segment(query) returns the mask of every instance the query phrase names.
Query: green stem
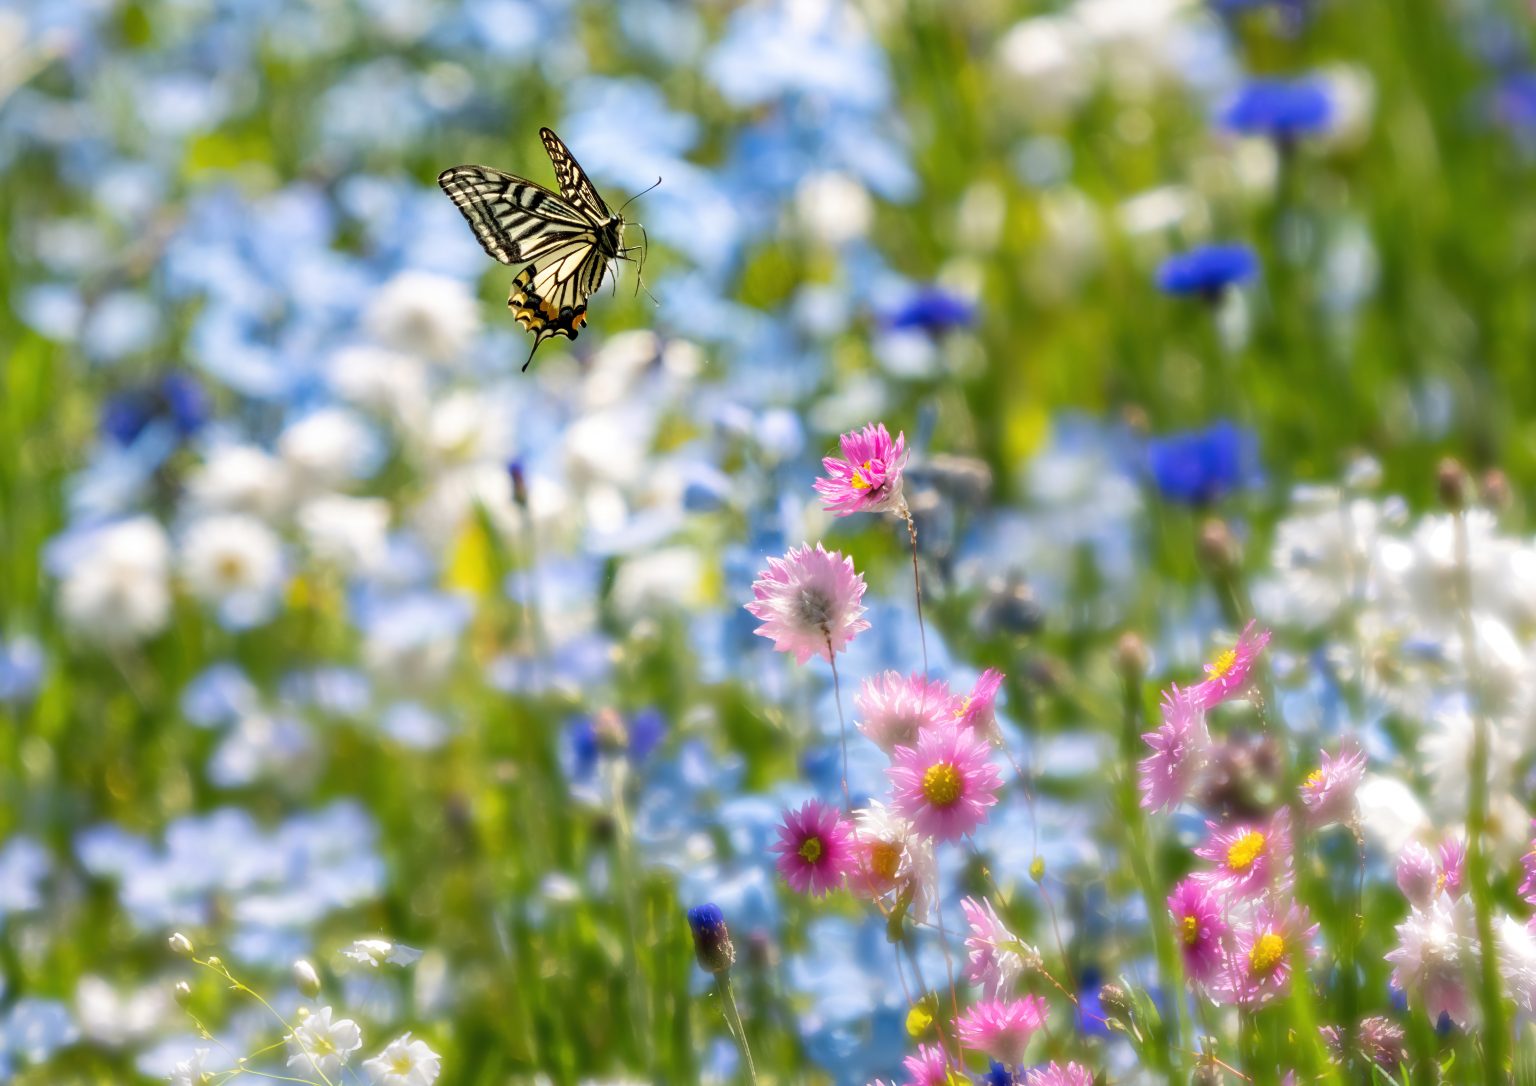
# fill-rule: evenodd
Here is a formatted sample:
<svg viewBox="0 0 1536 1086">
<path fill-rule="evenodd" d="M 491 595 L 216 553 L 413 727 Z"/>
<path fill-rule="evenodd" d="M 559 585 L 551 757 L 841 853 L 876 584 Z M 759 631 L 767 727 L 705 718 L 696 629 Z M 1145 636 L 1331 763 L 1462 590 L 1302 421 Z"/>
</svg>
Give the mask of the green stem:
<svg viewBox="0 0 1536 1086">
<path fill-rule="evenodd" d="M 755 1085 L 758 1081 L 752 1056 L 734 994 L 728 970 L 718 974 L 721 995 L 728 1025 L 737 1043 L 747 1070 L 749 1081 Z"/>
</svg>

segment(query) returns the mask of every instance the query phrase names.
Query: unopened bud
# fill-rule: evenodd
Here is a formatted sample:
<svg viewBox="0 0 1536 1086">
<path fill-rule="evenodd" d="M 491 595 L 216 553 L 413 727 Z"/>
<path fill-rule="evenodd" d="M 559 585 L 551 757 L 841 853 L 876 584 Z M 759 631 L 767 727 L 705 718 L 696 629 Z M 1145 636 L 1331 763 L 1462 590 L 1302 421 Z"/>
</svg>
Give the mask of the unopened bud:
<svg viewBox="0 0 1536 1086">
<path fill-rule="evenodd" d="M 509 463 L 508 468 L 511 484 L 513 500 L 518 506 L 526 508 L 528 501 L 528 493 L 525 473 L 521 460 L 514 460 Z"/>
<path fill-rule="evenodd" d="M 621 754 L 629 748 L 629 730 L 623 716 L 613 708 L 603 708 L 595 714 L 592 724 L 594 738 L 600 749 L 613 753 Z"/>
<path fill-rule="evenodd" d="M 1464 509 L 1467 503 L 1469 486 L 1466 472 L 1458 460 L 1450 456 L 1441 460 L 1437 468 L 1437 487 L 1441 501 L 1449 509 L 1456 511 Z"/>
<path fill-rule="evenodd" d="M 217 970 L 223 969 L 222 959 L 217 956 L 210 956 L 207 960 L 206 964 L 211 968 Z"/>
<path fill-rule="evenodd" d="M 1511 503 L 1512 496 L 1508 476 L 1501 469 L 1493 468 L 1484 473 L 1480 482 L 1480 499 L 1483 505 L 1492 511 L 1501 512 L 1506 511 Z"/>
<path fill-rule="evenodd" d="M 1036 855 L 1032 860 L 1028 868 L 1029 876 L 1036 884 L 1040 884 L 1043 880 L 1046 868 L 1043 857 Z"/>
<path fill-rule="evenodd" d="M 1195 1069 L 1191 1079 L 1191 1086 L 1225 1086 L 1226 1079 L 1222 1071 L 1212 1062 L 1207 1059 L 1202 1059 Z"/>
<path fill-rule="evenodd" d="M 301 993 L 308 998 L 315 998 L 320 992 L 320 980 L 314 966 L 305 959 L 298 959 L 292 965 L 292 975 L 295 983 Z"/>
<path fill-rule="evenodd" d="M 189 983 L 185 981 L 178 981 L 173 988 L 173 996 L 177 1004 L 184 1008 L 191 1002 L 192 992 Z"/>
<path fill-rule="evenodd" d="M 1116 983 L 1106 983 L 1100 988 L 1099 995 L 1100 1004 L 1109 1017 L 1128 1023 L 1133 1017 L 1133 1003 L 1125 989 Z"/>
<path fill-rule="evenodd" d="M 1227 572 L 1236 568 L 1241 558 L 1240 547 L 1225 521 L 1212 516 L 1201 525 L 1198 541 L 1198 552 L 1202 561 L 1216 572 Z"/>
<path fill-rule="evenodd" d="M 168 945 L 172 952 L 184 956 L 190 957 L 195 953 L 195 949 L 191 941 L 183 933 L 177 932 L 169 936 Z"/>
<path fill-rule="evenodd" d="M 1116 665 L 1125 681 L 1132 684 L 1139 683 L 1145 675 L 1150 665 L 1149 654 L 1145 643 L 1139 635 L 1131 630 L 1122 634 L 1117 644 L 1116 655 Z"/>
<path fill-rule="evenodd" d="M 688 921 L 693 935 L 696 957 L 704 970 L 713 974 L 720 974 L 728 971 L 735 961 L 735 950 L 722 911 L 712 902 L 687 910 Z"/>
</svg>

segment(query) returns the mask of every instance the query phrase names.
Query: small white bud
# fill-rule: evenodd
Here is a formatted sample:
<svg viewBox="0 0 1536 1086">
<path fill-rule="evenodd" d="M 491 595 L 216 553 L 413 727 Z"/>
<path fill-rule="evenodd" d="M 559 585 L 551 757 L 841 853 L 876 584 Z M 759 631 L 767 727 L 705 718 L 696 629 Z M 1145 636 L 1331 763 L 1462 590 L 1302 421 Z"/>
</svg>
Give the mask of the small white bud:
<svg viewBox="0 0 1536 1086">
<path fill-rule="evenodd" d="M 184 956 L 192 956 L 195 951 L 193 944 L 184 934 L 177 932 L 170 936 L 168 941 L 170 949 L 175 953 Z"/>
<path fill-rule="evenodd" d="M 320 980 L 314 966 L 305 959 L 298 959 L 293 963 L 292 973 L 295 984 L 303 995 L 309 998 L 315 998 L 320 992 Z"/>
</svg>

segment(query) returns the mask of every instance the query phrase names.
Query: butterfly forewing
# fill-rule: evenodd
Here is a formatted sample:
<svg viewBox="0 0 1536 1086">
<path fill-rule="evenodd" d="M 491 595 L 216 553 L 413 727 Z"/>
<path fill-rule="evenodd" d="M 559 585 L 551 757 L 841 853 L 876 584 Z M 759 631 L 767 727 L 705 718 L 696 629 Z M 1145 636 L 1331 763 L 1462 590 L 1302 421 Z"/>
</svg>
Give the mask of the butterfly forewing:
<svg viewBox="0 0 1536 1086">
<path fill-rule="evenodd" d="M 540 134 L 552 163 L 561 192 L 569 203 L 588 217 L 596 227 L 610 220 L 611 212 L 562 140 L 550 129 L 541 127 Z"/>
<path fill-rule="evenodd" d="M 438 182 L 466 218 L 485 251 L 503 264 L 519 264 L 536 258 L 552 239 L 568 238 L 584 232 L 591 236 L 591 227 L 582 214 L 543 186 L 489 167 L 468 165 L 452 167 L 439 175 Z"/>
</svg>

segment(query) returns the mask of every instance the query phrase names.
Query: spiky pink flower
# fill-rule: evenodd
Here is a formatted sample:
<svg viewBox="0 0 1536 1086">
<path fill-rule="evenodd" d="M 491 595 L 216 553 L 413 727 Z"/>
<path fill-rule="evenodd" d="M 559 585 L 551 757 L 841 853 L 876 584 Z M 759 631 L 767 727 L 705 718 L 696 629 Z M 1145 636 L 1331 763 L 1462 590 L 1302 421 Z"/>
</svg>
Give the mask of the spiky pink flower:
<svg viewBox="0 0 1536 1086">
<path fill-rule="evenodd" d="M 1439 885 L 1453 900 L 1459 899 L 1463 890 L 1466 850 L 1466 843 L 1458 838 L 1448 838 L 1440 844 L 1441 875 Z"/>
<path fill-rule="evenodd" d="M 904 677 L 889 669 L 876 677 L 865 678 L 854 701 L 859 718 L 855 726 L 889 756 L 899 746 L 913 746 L 922 730 L 948 719 L 953 696 L 943 680 L 927 680 L 919 676 Z"/>
<path fill-rule="evenodd" d="M 1241 824 L 1223 827 L 1208 821 L 1206 825 L 1209 832 L 1205 842 L 1194 850 L 1196 855 L 1215 864 L 1216 870 L 1197 872 L 1191 877 L 1210 885 L 1219 893 L 1241 900 L 1255 900 L 1271 889 L 1289 882 L 1291 843 L 1288 811 L 1282 807 L 1265 825 Z"/>
<path fill-rule="evenodd" d="M 1069 1062 L 1065 1067 L 1053 1061 L 1042 1067 L 1033 1068 L 1027 1072 L 1023 1081 L 1024 1086 L 1093 1086 L 1094 1081 L 1092 1073 L 1086 1068 L 1075 1062 Z"/>
<path fill-rule="evenodd" d="M 1255 632 L 1255 621 L 1249 621 L 1233 647 L 1220 653 L 1205 667 L 1206 678 L 1190 690 L 1191 696 L 1200 708 L 1207 710 L 1224 701 L 1241 695 L 1247 688 L 1247 682 L 1255 660 L 1268 643 L 1271 635 L 1267 630 Z"/>
<path fill-rule="evenodd" d="M 1400 854 L 1396 869 L 1396 881 L 1401 891 L 1412 905 L 1419 908 L 1427 907 L 1439 889 L 1439 872 L 1436 857 L 1420 842 L 1409 842 Z"/>
<path fill-rule="evenodd" d="M 956 1034 L 963 1048 L 984 1054 L 1006 1065 L 1020 1064 L 1031 1037 L 1045 1024 L 1046 1002 L 1041 996 L 1030 995 L 1016 1000 L 987 1000 L 974 1005 L 964 1014 L 954 1020 Z"/>
<path fill-rule="evenodd" d="M 775 650 L 792 653 L 801 665 L 816 654 L 829 661 L 860 632 L 869 628 L 861 601 L 866 587 L 862 576 L 855 571 L 852 560 L 835 551 L 828 552 L 818 542 L 813 549 L 808 545 L 790 549 L 782 558 L 768 558 L 768 570 L 762 571 L 753 585 L 755 599 L 744 607 L 763 623 L 753 632 L 773 640 Z"/>
<path fill-rule="evenodd" d="M 981 986 L 984 999 L 997 999 L 1003 991 L 1011 989 L 1015 980 L 1030 966 L 1041 961 L 1038 950 L 1024 942 L 1007 927 L 997 915 L 990 902 L 967 897 L 960 902 L 970 930 L 965 942 L 969 957 L 966 976 L 968 980 Z"/>
<path fill-rule="evenodd" d="M 987 810 L 997 802 L 996 792 L 1000 784 L 1000 773 L 988 760 L 990 748 L 986 740 L 950 721 L 922 731 L 915 747 L 898 746 L 893 755 L 893 764 L 885 770 L 894 787 L 893 806 L 912 822 L 917 832 L 941 841 L 954 840 L 971 832 L 985 820 Z"/>
<path fill-rule="evenodd" d="M 1533 841 L 1531 847 L 1522 858 L 1523 880 L 1518 891 L 1523 901 L 1529 905 L 1536 906 L 1536 841 Z M 1536 826 L 1535 820 L 1532 826 Z"/>
<path fill-rule="evenodd" d="M 1337 758 L 1320 751 L 1320 765 L 1307 776 L 1300 789 L 1301 799 L 1307 813 L 1309 822 L 1316 828 L 1339 822 L 1353 822 L 1356 812 L 1355 796 L 1366 767 L 1366 756 L 1362 750 L 1351 746 L 1341 751 Z"/>
<path fill-rule="evenodd" d="M 951 710 L 954 718 L 964 727 L 971 728 L 994 744 L 1002 742 L 996 723 L 995 704 L 1004 676 L 1001 671 L 989 668 L 983 672 L 969 694 L 956 697 Z"/>
<path fill-rule="evenodd" d="M 1466 1024 L 1470 1005 L 1466 979 L 1470 972 L 1477 952 L 1477 942 L 1469 900 L 1455 901 L 1439 895 L 1426 907 L 1413 909 L 1408 918 L 1397 926 L 1398 944 L 1384 959 L 1394 965 L 1391 984 L 1405 993 L 1411 1007 L 1424 1010 L 1432 1022 L 1437 1022 L 1443 1013 L 1462 1026 Z"/>
<path fill-rule="evenodd" d="M 1314 939 L 1318 930 L 1304 907 L 1293 903 L 1280 907 L 1267 903 L 1260 906 L 1250 921 L 1238 925 L 1234 934 L 1234 951 L 1227 968 L 1221 971 L 1212 987 L 1213 996 L 1220 1002 L 1251 1007 L 1261 1005 L 1284 993 L 1288 985 L 1294 962 L 1304 964 L 1318 954 Z"/>
<path fill-rule="evenodd" d="M 1192 878 L 1187 878 L 1177 885 L 1167 901 L 1187 976 L 1202 984 L 1210 984 L 1215 978 L 1224 958 L 1225 938 L 1229 929 L 1222 915 L 1221 901 L 1208 885 Z"/>
<path fill-rule="evenodd" d="M 839 887 L 852 869 L 855 858 L 852 826 L 840 817 L 836 809 L 817 800 L 810 800 L 796 811 L 785 810 L 778 840 L 770 849 L 780 855 L 776 865 L 780 873 L 796 892 L 822 896 Z"/>
<path fill-rule="evenodd" d="M 876 423 L 840 436 L 842 456 L 823 458 L 823 465 L 828 477 L 817 479 L 813 485 L 826 501 L 824 508 L 840 517 L 860 512 L 901 512 L 906 508 L 902 492 L 902 473 L 907 457 L 903 433 L 893 441 L 883 423 Z"/>
<path fill-rule="evenodd" d="M 1356 1049 L 1383 1070 L 1394 1073 L 1405 1057 L 1405 1034 L 1402 1028 L 1387 1018 L 1380 1016 L 1369 1016 L 1360 1020 L 1353 1036 Z M 1320 1031 L 1334 1058 L 1341 1061 L 1347 1060 L 1350 1054 L 1346 1048 L 1347 1034 L 1341 1027 L 1325 1026 Z"/>
<path fill-rule="evenodd" d="M 912 1081 L 907 1086 L 950 1086 L 950 1066 L 948 1058 L 941 1047 L 936 1046 L 920 1045 L 917 1054 L 904 1059 L 903 1064 Z"/>
<path fill-rule="evenodd" d="M 1211 743 L 1204 712 L 1194 700 L 1189 690 L 1181 690 L 1176 685 L 1164 692 L 1162 704 L 1163 723 L 1156 731 L 1144 733 L 1143 738 L 1153 751 L 1138 764 L 1141 806 L 1147 809 L 1168 811 L 1183 802 L 1209 758 Z"/>
</svg>

